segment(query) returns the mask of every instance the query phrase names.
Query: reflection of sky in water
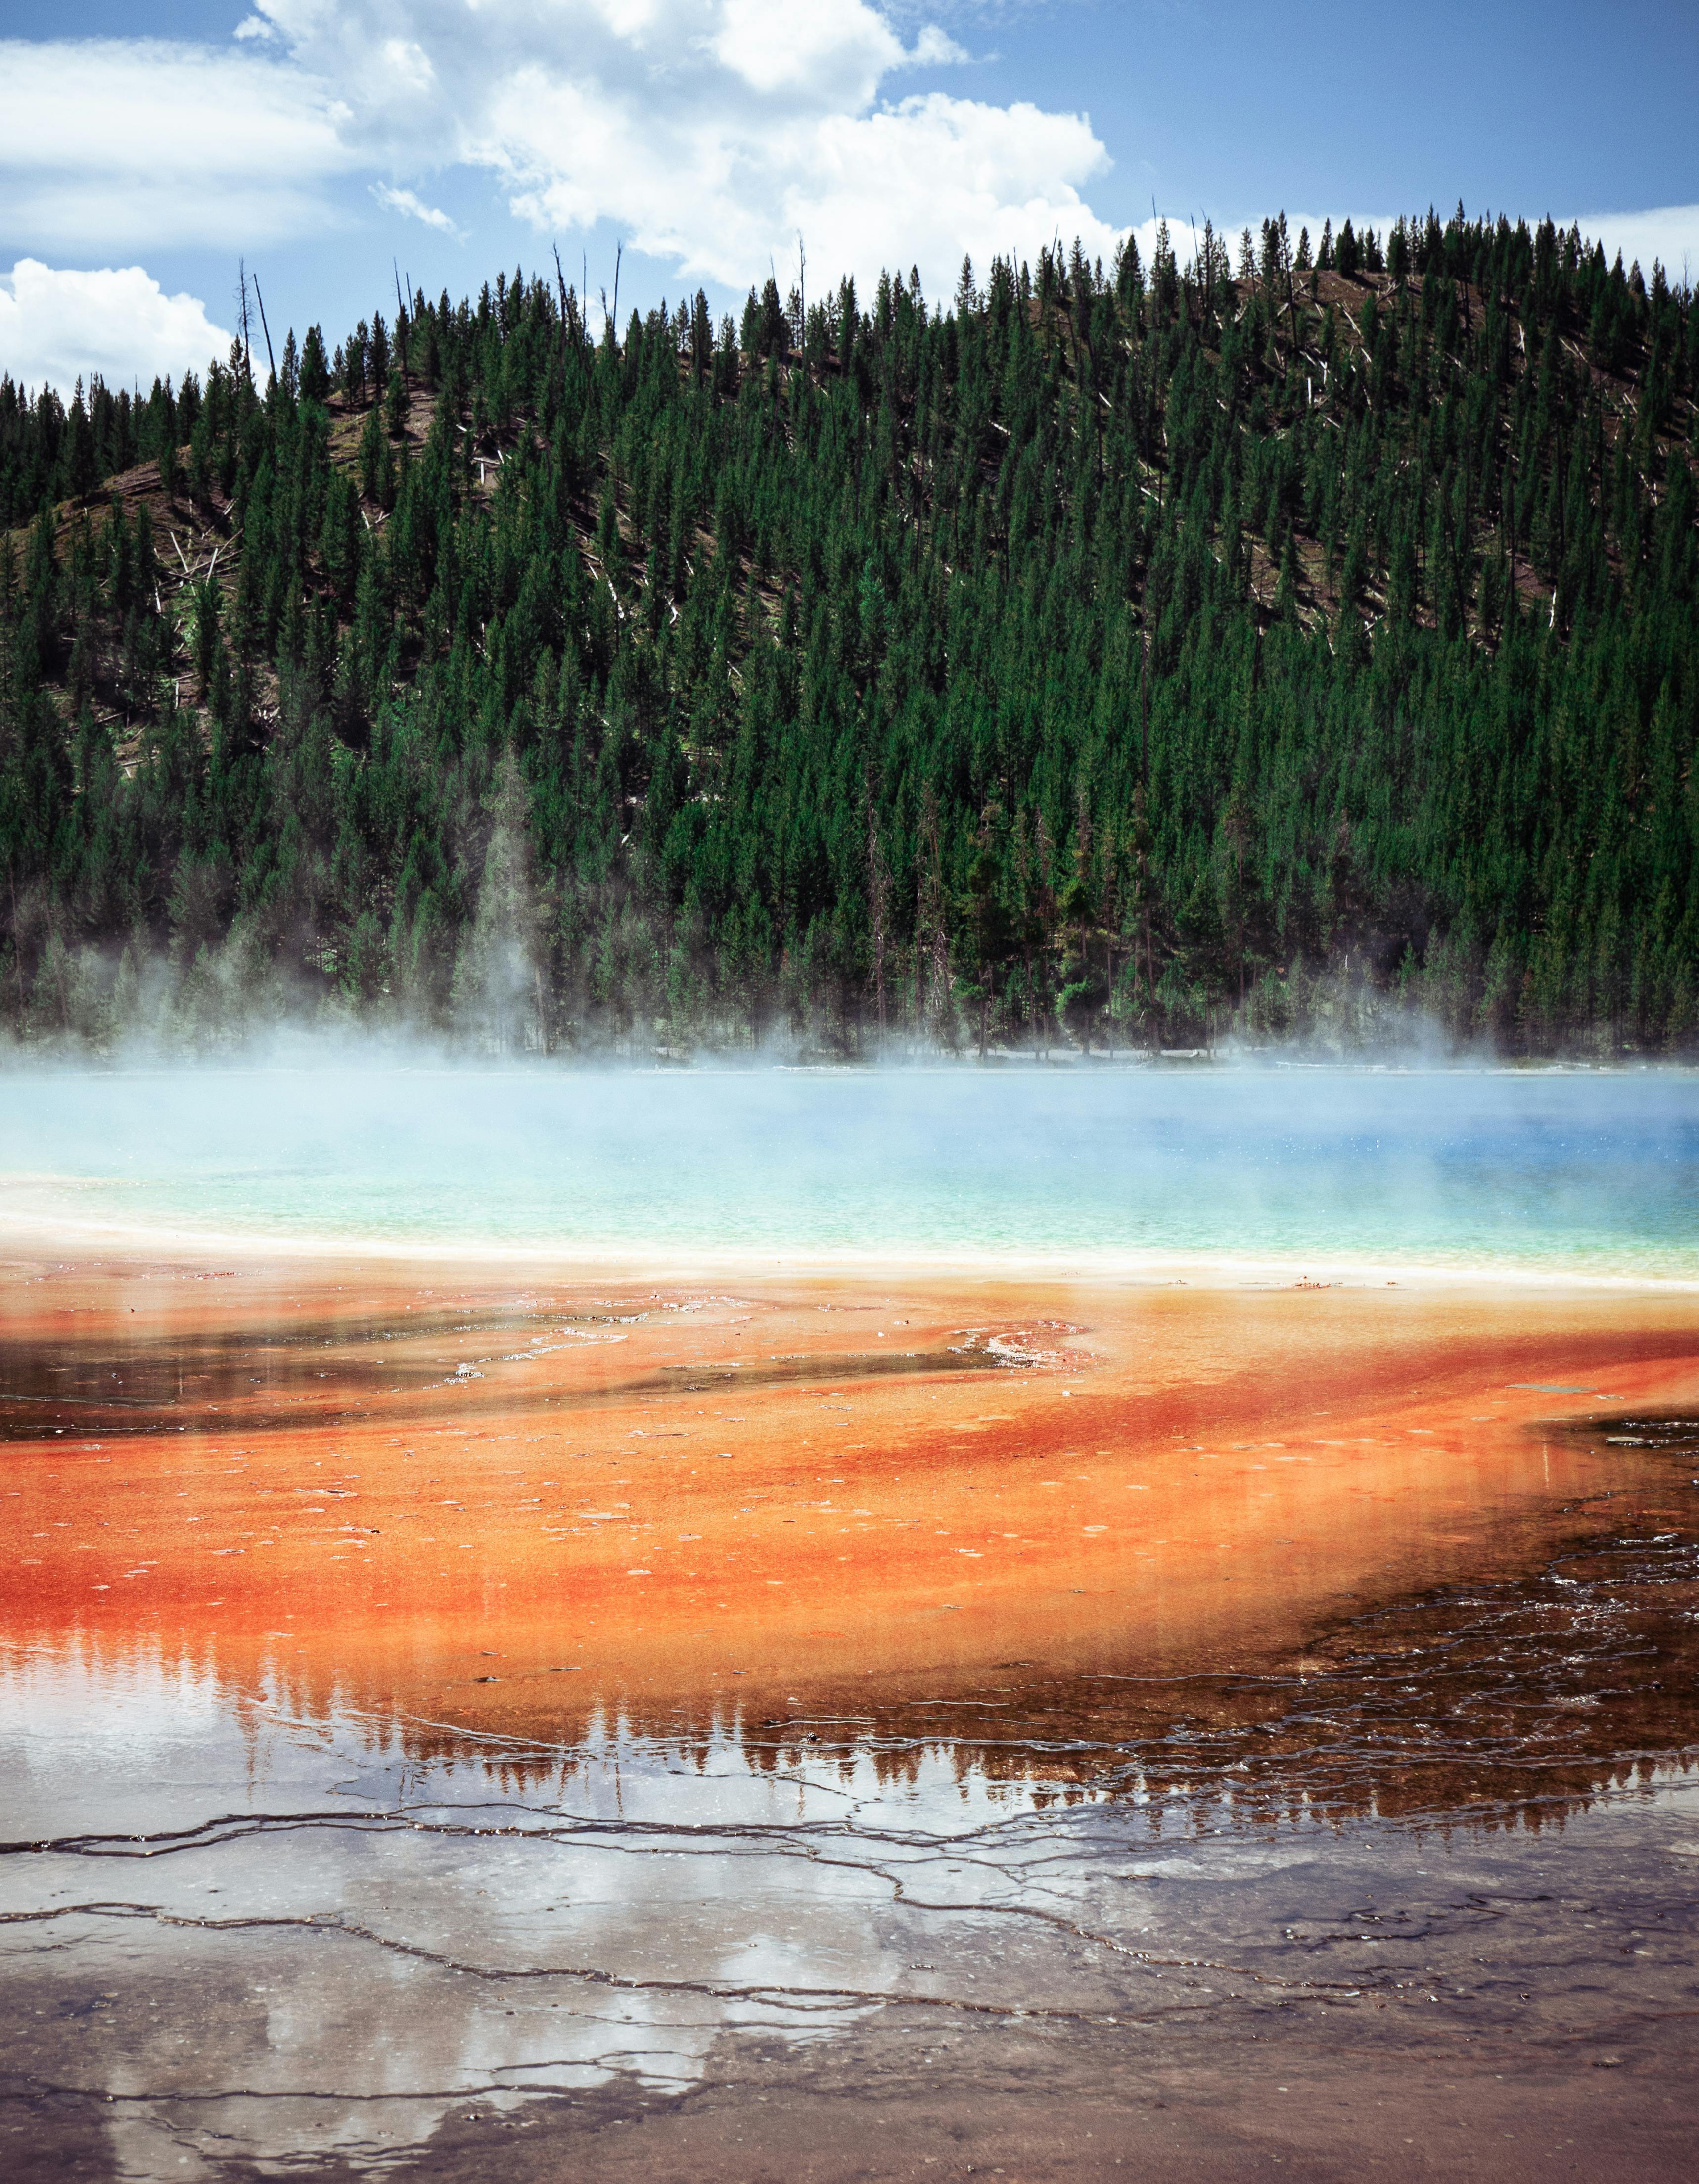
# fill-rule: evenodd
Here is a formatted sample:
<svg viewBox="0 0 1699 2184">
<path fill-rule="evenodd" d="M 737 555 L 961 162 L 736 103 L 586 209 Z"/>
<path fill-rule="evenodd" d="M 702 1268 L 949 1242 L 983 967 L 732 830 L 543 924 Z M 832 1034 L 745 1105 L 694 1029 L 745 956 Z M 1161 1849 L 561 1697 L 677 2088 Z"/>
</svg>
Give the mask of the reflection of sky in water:
<svg viewBox="0 0 1699 2184">
<path fill-rule="evenodd" d="M 236 1699 L 209 1677 L 155 1661 L 13 1653 L 0 1676 L 0 1790 L 14 1837 L 77 1841 L 0 1868 L 0 1956 L 15 1993 L 35 1969 L 59 1984 L 106 1990 L 105 2043 L 78 2044 L 79 2081 L 133 2097 L 110 2124 L 126 2174 L 180 2178 L 182 2149 L 247 2153 L 266 2164 L 425 2137 L 455 2098 L 511 2101 L 625 2079 L 666 2092 L 699 2081 L 716 2041 L 741 2028 L 799 2043 L 841 2031 L 890 1996 L 935 1996 L 1067 2010 L 1112 2008 L 1115 1996 L 1091 1965 L 1050 1960 L 1051 1921 L 1073 1916 L 1097 1855 L 1088 1844 L 1061 1851 L 1025 1791 L 989 1785 L 934 1747 L 889 1778 L 865 1754 L 808 1769 L 763 1768 L 728 1726 L 685 1752 L 604 1725 L 565 1752 L 503 1744 L 435 1763 L 409 1758 L 387 1725 L 348 1716 L 300 1719 L 283 1699 Z M 985 1920 L 1022 1905 L 1037 1925 L 988 1953 Z M 175 2100 L 227 2082 L 243 2092 L 225 2102 Z M 1239 1847 L 1256 1861 L 1298 1855 Z M 127 1996 L 154 2013 L 136 2024 Z"/>
<path fill-rule="evenodd" d="M 1462 1264 L 1501 1259 L 1559 1270 L 1699 1275 L 1699 1078 L 1680 1073 L 1040 1069 L 1028 1066 L 879 1072 L 635 1073 L 315 1070 L 64 1076 L 16 1073 L 0 1080 L 0 1137 L 8 1174 L 116 1184 L 53 1195 L 58 1210 L 77 1218 L 284 1234 L 586 1248 L 666 1246 L 762 1250 L 1267 1256 Z M 8 1193 L 14 1211 L 41 1201 L 33 1185 Z"/>
<path fill-rule="evenodd" d="M 122 2174 L 143 2180 L 210 2179 L 234 2159 L 272 2174 L 338 2152 L 359 2167 L 421 2143 L 457 2105 L 510 2111 L 552 2092 L 677 2093 L 714 2076 L 716 2048 L 749 2033 L 790 2047 L 852 2033 L 901 2000 L 945 2030 L 953 2015 L 1067 2026 L 1185 2020 L 1201 2009 L 1340 2002 L 1413 1968 L 1456 2002 L 1486 1959 L 1473 1903 L 1530 1905 L 1520 1943 L 1550 1954 L 1545 1843 L 1515 1830 L 1438 1834 L 1292 1815 L 1278 1826 L 1241 1825 L 1220 1791 L 1157 1810 L 1118 1795 L 1044 1806 L 1027 1786 L 990 1784 L 940 1743 L 909 1751 L 904 1769 L 879 1770 L 867 1754 L 766 1769 L 729 1728 L 680 1749 L 604 1725 L 569 1748 L 489 1744 L 444 1763 L 409 1758 L 390 1725 L 346 1713 L 302 1719 L 280 1693 L 242 1696 L 192 1669 L 72 1650 L 0 1655 L 0 1797 L 11 1839 L 50 1846 L 0 1863 L 0 1979 L 11 2003 L 13 2070 L 93 2094 Z M 1620 1802 L 1568 1818 L 1565 1883 L 1602 1934 L 1561 2003 L 1569 2017 L 1645 2006 L 1661 1971 L 1618 1948 L 1608 1897 L 1635 1858 L 1685 1887 L 1696 1786 L 1668 1769 Z M 1407 1966 L 1393 1929 L 1362 1931 L 1361 1903 L 1415 1904 Z M 1519 1914 L 1502 1907 L 1490 1946 L 1503 1954 Z"/>
</svg>

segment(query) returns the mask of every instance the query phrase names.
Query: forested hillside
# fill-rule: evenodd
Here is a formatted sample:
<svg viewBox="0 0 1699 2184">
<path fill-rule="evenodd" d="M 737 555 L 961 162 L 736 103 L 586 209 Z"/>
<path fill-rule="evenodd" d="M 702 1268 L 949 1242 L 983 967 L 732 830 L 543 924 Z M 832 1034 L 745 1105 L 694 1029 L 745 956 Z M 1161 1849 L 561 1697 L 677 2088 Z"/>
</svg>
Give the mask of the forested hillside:
<svg viewBox="0 0 1699 2184">
<path fill-rule="evenodd" d="M 549 274 L 305 337 L 133 400 L 96 385 L 69 405 L 0 383 L 0 1007 L 17 1038 L 103 1042 L 134 1026 L 213 1043 L 284 1011 L 410 1021 L 487 1047 L 684 1049 L 778 1037 L 829 1052 L 909 1043 L 1130 1045 L 1294 1033 L 1348 1038 L 1399 1004 L 1507 1050 L 1685 1050 L 1699 1040 L 1699 582 L 1695 537 L 1699 304 L 1560 231 L 1463 219 L 1365 234 L 1203 236 L 1104 268 L 1067 254 L 963 273 L 953 299 L 893 276 L 872 296 L 765 293 L 716 327 L 705 298 L 616 326 Z"/>
</svg>

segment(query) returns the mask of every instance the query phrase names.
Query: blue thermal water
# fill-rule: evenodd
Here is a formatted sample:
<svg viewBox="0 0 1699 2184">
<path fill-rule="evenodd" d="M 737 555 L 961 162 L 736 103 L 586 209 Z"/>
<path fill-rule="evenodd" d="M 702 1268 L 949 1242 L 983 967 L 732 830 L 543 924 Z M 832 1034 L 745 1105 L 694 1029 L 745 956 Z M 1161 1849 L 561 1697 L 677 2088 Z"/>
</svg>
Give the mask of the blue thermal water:
<svg viewBox="0 0 1699 2184">
<path fill-rule="evenodd" d="M 298 1069 L 8 1074 L 0 1078 L 0 1172 L 13 1181 L 0 1210 L 52 1207 L 81 1222 L 331 1239 L 605 1251 L 689 1249 L 794 1254 L 868 1253 L 1412 1264 L 1699 1279 L 1699 1078 L 1685 1072 L 955 1067 L 872 1072 L 677 1072 L 324 1067 Z"/>
</svg>

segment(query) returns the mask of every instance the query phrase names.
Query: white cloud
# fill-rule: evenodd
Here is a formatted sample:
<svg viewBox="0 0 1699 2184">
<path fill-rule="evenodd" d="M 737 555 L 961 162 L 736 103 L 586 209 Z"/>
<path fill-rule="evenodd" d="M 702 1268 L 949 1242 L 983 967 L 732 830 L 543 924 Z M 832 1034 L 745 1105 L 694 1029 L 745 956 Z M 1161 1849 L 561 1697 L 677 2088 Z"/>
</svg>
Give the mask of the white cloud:
<svg viewBox="0 0 1699 2184">
<path fill-rule="evenodd" d="M 259 1 L 299 65 L 335 85 L 356 111 L 362 140 L 382 147 L 399 180 L 455 161 L 497 176 L 514 211 L 544 233 L 610 220 L 642 252 L 673 260 L 685 276 L 738 286 L 762 276 L 771 259 L 790 264 L 800 228 L 822 278 L 851 270 L 865 283 L 883 266 L 917 263 L 931 291 L 951 287 L 964 250 L 983 261 L 998 248 L 1032 254 L 1058 231 L 1099 252 L 1112 248 L 1117 233 L 1094 214 L 1081 191 L 1110 164 L 1086 117 L 964 100 L 936 90 L 895 98 L 907 72 L 966 58 L 940 30 L 922 26 L 908 47 L 883 11 L 863 0 L 479 0 Z M 384 65 L 380 57 L 399 42 L 430 67 Z"/>
<path fill-rule="evenodd" d="M 9 276 L 0 276 L 0 371 L 31 390 L 48 383 L 68 399 L 77 379 L 99 375 L 114 387 L 138 381 L 144 393 L 155 376 L 179 377 L 187 367 L 203 372 L 209 360 L 227 355 L 232 337 L 210 321 L 200 300 L 187 293 L 168 296 L 141 266 L 85 271 L 60 270 L 27 258 L 19 260 Z"/>
<path fill-rule="evenodd" d="M 308 73 L 252 53 L 148 41 L 12 42 L 0 42 L 0 231 L 9 242 L 81 251 L 201 243 L 240 248 L 323 222 L 323 182 L 355 164 L 340 134 L 348 114 Z"/>
<path fill-rule="evenodd" d="M 1025 103 L 1000 108 L 932 93 L 863 116 L 834 116 L 822 125 L 783 200 L 788 227 L 809 237 L 811 254 L 822 268 L 854 267 L 862 278 L 878 267 L 917 265 L 930 293 L 948 294 L 965 252 L 972 252 L 983 272 L 992 254 L 1032 256 L 1059 232 L 1066 243 L 1078 237 L 1089 256 L 1112 253 L 1121 232 L 1096 217 L 1076 187 L 1109 163 L 1083 117 L 1045 113 Z"/>
<path fill-rule="evenodd" d="M 485 170 L 541 233 L 606 220 L 688 276 L 739 286 L 792 257 L 799 226 L 822 277 L 918 261 L 929 289 L 950 285 L 963 250 L 1035 249 L 1059 229 L 1100 249 L 1113 238 L 1081 194 L 1108 160 L 1085 117 L 958 99 L 933 88 L 905 98 L 916 70 L 939 70 L 966 58 L 936 25 L 901 32 L 873 0 L 255 0 L 255 9 L 223 48 L 135 41 L 0 44 L 0 234 L 18 247 L 85 250 L 210 242 L 236 248 L 323 227 L 333 182 L 363 171 L 387 207 L 448 229 L 431 203 L 426 178 L 455 164 Z"/>
<path fill-rule="evenodd" d="M 436 71 L 428 53 L 415 41 L 392 37 L 383 41 L 381 50 L 383 67 L 393 83 L 416 93 L 426 93 L 435 86 Z"/>
<path fill-rule="evenodd" d="M 921 28 L 914 51 L 910 58 L 915 66 L 926 66 L 966 64 L 971 58 L 967 52 L 939 27 L 934 25 L 927 25 Z"/>
<path fill-rule="evenodd" d="M 384 208 L 417 220 L 430 227 L 459 240 L 464 240 L 462 231 L 446 212 L 426 203 L 411 190 L 398 189 L 387 184 L 373 185 L 372 196 Z"/>
<path fill-rule="evenodd" d="M 872 98 L 883 75 L 901 64 L 905 57 L 900 42 L 885 20 L 860 0 L 723 0 L 718 31 L 708 42 L 720 62 L 758 92 L 799 94 L 833 106 L 851 102 L 859 108 Z"/>
</svg>

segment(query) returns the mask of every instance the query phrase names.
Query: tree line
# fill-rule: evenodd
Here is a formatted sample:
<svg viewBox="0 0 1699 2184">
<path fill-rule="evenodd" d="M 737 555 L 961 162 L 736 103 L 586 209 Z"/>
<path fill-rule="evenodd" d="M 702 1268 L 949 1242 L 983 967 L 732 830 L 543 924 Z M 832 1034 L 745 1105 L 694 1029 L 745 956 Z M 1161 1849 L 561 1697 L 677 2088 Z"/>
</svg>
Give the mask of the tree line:
<svg viewBox="0 0 1699 2184">
<path fill-rule="evenodd" d="M 806 297 L 772 280 L 717 325 L 705 295 L 601 325 L 554 270 L 499 278 L 472 303 L 400 297 L 331 345 L 316 326 L 261 375 L 245 347 L 142 400 L 95 383 L 70 402 L 0 382 L 0 1004 L 16 1038 L 106 1043 L 142 1023 L 213 1044 L 286 1011 L 422 1025 L 489 1047 L 672 1050 L 779 1038 L 838 1054 L 918 1040 L 988 1049 L 1192 1045 L 1229 1034 L 1359 1039 L 1403 1009 L 1507 1050 L 1685 1051 L 1699 1040 L 1699 662 L 1695 519 L 1699 310 L 1692 293 L 1557 228 L 1463 214 L 1386 231 L 1202 233 L 1183 263 L 1164 226 L 1148 265 L 1130 238 L 1108 268 L 1074 249 L 962 270 L 954 297 L 929 300 L 913 274 Z"/>
</svg>

